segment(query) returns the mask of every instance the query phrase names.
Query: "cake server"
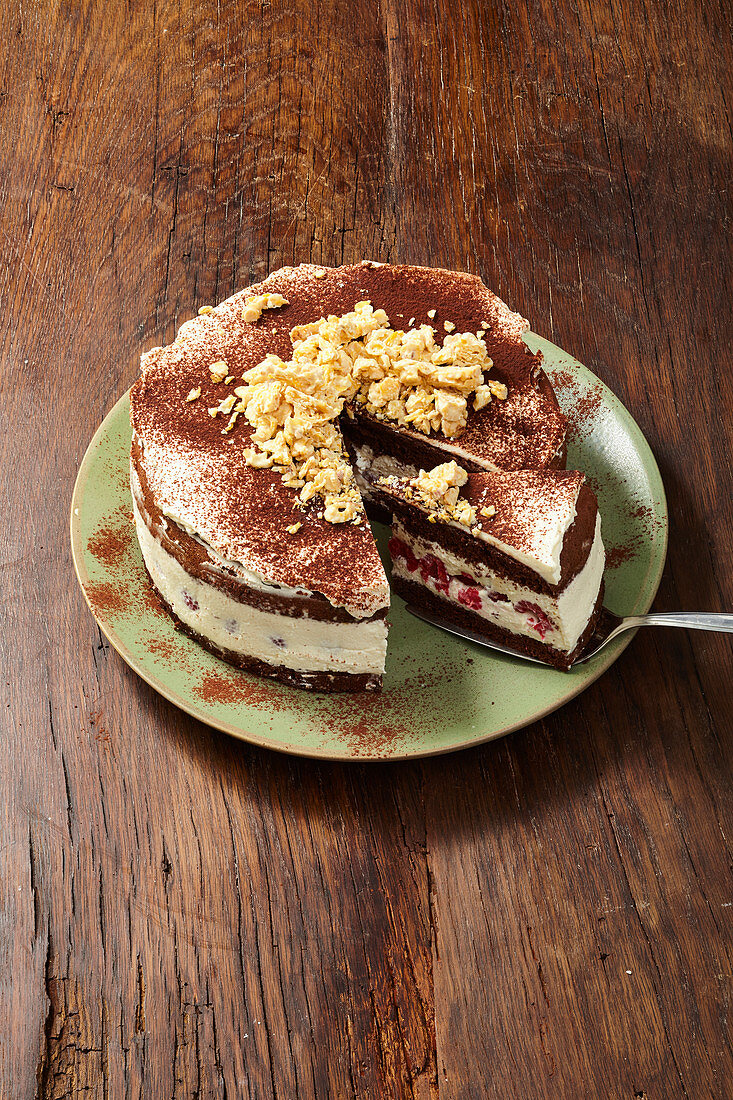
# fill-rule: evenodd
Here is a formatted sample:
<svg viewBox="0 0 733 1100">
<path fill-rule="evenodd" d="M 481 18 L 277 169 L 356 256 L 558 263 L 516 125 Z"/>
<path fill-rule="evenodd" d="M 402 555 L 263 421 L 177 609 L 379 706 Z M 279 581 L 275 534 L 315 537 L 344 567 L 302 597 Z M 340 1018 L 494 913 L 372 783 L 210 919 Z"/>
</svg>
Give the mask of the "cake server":
<svg viewBox="0 0 733 1100">
<path fill-rule="evenodd" d="M 609 643 L 625 631 L 643 626 L 665 626 L 733 633 L 733 613 L 684 612 L 652 613 L 644 615 L 634 615 L 621 618 L 604 609 L 598 625 L 585 650 L 573 663 L 573 667 L 592 658 Z M 422 609 L 407 605 L 406 610 L 414 616 L 446 631 L 475 643 L 525 661 L 541 664 L 545 662 L 518 652 L 497 642 L 485 638 L 467 628 L 456 626 Z"/>
</svg>

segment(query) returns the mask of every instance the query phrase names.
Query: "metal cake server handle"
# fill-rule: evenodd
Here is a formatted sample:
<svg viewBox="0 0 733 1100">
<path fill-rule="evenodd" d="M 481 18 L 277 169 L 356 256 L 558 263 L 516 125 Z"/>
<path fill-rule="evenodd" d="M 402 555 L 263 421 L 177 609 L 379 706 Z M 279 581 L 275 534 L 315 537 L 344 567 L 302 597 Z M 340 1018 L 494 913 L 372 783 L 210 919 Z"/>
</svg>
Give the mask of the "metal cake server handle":
<svg viewBox="0 0 733 1100">
<path fill-rule="evenodd" d="M 620 618 L 604 609 L 599 625 L 583 653 L 573 662 L 573 666 L 583 663 L 593 657 L 608 644 L 625 631 L 643 626 L 665 626 L 733 633 L 733 613 L 682 612 L 654 613 Z M 414 616 L 451 633 L 486 647 L 523 660 L 541 664 L 546 663 L 488 639 L 467 628 L 456 626 L 422 609 L 407 605 L 407 611 Z"/>
</svg>

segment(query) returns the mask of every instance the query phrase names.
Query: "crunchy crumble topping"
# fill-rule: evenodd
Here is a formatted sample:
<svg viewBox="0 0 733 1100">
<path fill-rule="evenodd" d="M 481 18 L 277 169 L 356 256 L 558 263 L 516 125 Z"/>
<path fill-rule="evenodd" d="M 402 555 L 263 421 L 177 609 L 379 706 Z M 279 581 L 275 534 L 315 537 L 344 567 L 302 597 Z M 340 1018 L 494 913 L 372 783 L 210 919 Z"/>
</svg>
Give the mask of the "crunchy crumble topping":
<svg viewBox="0 0 733 1100">
<path fill-rule="evenodd" d="M 228 373 L 228 367 L 226 361 L 220 360 L 213 363 L 209 366 L 209 371 L 213 382 L 218 383 L 224 381 Z"/>
<path fill-rule="evenodd" d="M 437 431 L 452 439 L 466 426 L 469 397 L 477 411 L 495 398 L 507 398 L 507 387 L 493 380 L 485 384 L 484 375 L 493 365 L 481 336 L 468 332 L 445 335 L 442 347 L 435 343 L 435 330 L 427 324 L 404 331 L 391 327 L 385 310 L 374 310 L 369 301 L 362 301 L 341 317 L 333 315 L 292 329 L 293 358 L 287 362 L 272 353 L 242 376 L 245 383 L 208 412 L 214 418 L 220 413 L 230 416 L 221 434 L 229 433 L 242 413 L 255 429 L 244 459 L 253 467 L 273 468 L 282 474 L 285 485 L 298 490 L 302 507 L 317 495 L 324 500 L 323 516 L 329 523 L 358 522 L 364 510 L 336 421 L 346 402 L 357 405 L 376 418 L 415 428 L 425 434 Z M 281 295 L 262 295 L 248 300 L 242 317 L 256 320 L 264 308 L 275 308 L 288 303 Z M 442 505 L 473 522 L 466 502 L 456 511 L 460 483 L 445 485 L 449 493 Z M 215 366 L 226 372 L 226 363 L 222 360 L 209 368 L 213 379 Z M 456 472 L 455 462 L 435 469 Z"/>
<path fill-rule="evenodd" d="M 258 320 L 264 310 L 275 309 L 280 308 L 289 304 L 288 300 L 284 298 L 281 294 L 276 293 L 274 294 L 262 294 L 245 300 L 245 305 L 242 311 L 242 319 L 246 322 L 253 323 Z"/>
<path fill-rule="evenodd" d="M 393 476 L 380 478 L 379 483 L 391 487 L 400 487 L 406 499 L 417 502 L 428 508 L 428 521 L 433 522 L 455 522 L 472 529 L 477 525 L 476 509 L 466 500 L 460 498 L 460 489 L 468 481 L 468 473 L 453 460 L 434 467 L 431 471 L 421 470 L 417 477 L 409 479 L 403 479 Z M 482 515 L 493 516 L 496 510 L 492 505 L 481 509 Z"/>
<path fill-rule="evenodd" d="M 435 331 L 429 324 L 405 331 L 392 329 L 384 310 L 373 310 L 369 301 L 358 302 L 351 313 L 299 326 L 291 331 L 295 359 L 322 362 L 338 362 L 338 370 L 351 376 L 351 384 L 344 392 L 344 400 L 352 401 L 379 419 L 392 420 L 401 426 L 410 426 L 426 435 L 435 430 L 449 437 L 457 436 L 467 423 L 467 400 L 473 394 L 473 407 L 478 410 L 502 393 L 495 382 L 496 392 L 484 383 L 483 375 L 492 365 L 483 340 L 469 332 L 446 335 L 442 347 L 435 343 Z"/>
<path fill-rule="evenodd" d="M 233 393 L 223 398 L 219 405 L 209 408 L 208 411 L 210 416 L 215 417 L 219 412 L 227 414 L 231 412 L 236 402 L 236 397 Z"/>
<path fill-rule="evenodd" d="M 344 395 L 353 388 L 348 369 L 341 369 L 340 360 L 321 350 L 317 338 L 294 342 L 294 359 L 287 362 L 272 354 L 242 376 L 247 385 L 237 387 L 233 395 L 212 412 L 232 413 L 225 431 L 230 430 L 241 413 L 255 429 L 252 439 L 253 446 L 245 450 L 245 460 L 253 467 L 274 469 L 282 474 L 285 485 L 299 490 L 299 503 L 304 506 L 317 495 L 324 499 L 323 518 L 332 523 L 348 522 L 359 518 L 364 507 L 335 421 L 343 406 Z"/>
<path fill-rule="evenodd" d="M 196 400 L 200 397 L 201 393 L 201 386 L 191 389 L 186 398 L 186 402 L 192 402 Z"/>
</svg>

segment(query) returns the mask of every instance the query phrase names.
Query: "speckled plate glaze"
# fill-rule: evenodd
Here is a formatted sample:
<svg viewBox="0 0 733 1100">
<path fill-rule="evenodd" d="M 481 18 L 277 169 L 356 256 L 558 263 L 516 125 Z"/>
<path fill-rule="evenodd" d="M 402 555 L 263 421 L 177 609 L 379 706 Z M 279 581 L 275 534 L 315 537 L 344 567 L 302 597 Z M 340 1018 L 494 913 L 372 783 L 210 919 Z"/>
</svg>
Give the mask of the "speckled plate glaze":
<svg viewBox="0 0 733 1100">
<path fill-rule="evenodd" d="M 393 597 L 385 686 L 381 695 L 316 695 L 257 678 L 227 666 L 178 631 L 158 603 L 146 576 L 132 525 L 128 480 L 129 400 L 125 394 L 111 410 L 93 438 L 78 473 L 71 509 L 71 538 L 75 569 L 88 603 L 103 633 L 131 668 L 164 697 L 199 720 L 239 738 L 285 752 L 329 759 L 379 760 L 426 756 L 481 743 L 526 725 L 563 705 L 591 685 L 618 657 L 634 636 L 630 631 L 589 662 L 567 674 L 500 655 L 458 639 L 408 616 L 399 597 Z M 644 613 L 652 604 L 662 573 L 667 547 L 667 509 L 659 470 L 642 433 L 625 408 L 595 375 L 554 345 L 530 332 L 525 339 L 532 350 L 543 350 L 546 368 L 570 422 L 568 467 L 585 470 L 598 494 L 608 559 L 605 605 L 618 614 Z M 388 572 L 387 528 L 373 525 Z"/>
</svg>

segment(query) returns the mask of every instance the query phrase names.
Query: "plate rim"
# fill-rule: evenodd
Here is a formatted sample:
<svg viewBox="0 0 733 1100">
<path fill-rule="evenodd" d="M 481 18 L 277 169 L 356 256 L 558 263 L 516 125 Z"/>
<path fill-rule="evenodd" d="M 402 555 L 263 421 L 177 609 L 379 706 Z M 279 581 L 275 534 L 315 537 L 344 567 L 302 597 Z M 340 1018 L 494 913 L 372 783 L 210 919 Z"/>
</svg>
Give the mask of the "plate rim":
<svg viewBox="0 0 733 1100">
<path fill-rule="evenodd" d="M 107 412 L 87 446 L 76 476 L 70 504 L 70 537 L 73 567 L 85 601 L 98 627 L 121 658 L 148 686 L 180 710 L 208 726 L 244 742 L 287 754 L 311 759 L 357 763 L 383 763 L 422 759 L 454 752 L 488 743 L 537 722 L 571 702 L 600 678 L 621 655 L 636 635 L 637 630 L 628 631 L 608 648 L 585 678 L 569 694 L 524 718 L 498 729 L 435 748 L 404 749 L 380 754 L 372 751 L 362 754 L 350 750 L 322 749 L 271 738 L 220 719 L 208 713 L 167 687 L 164 681 L 151 673 L 118 636 L 112 626 L 94 607 L 87 593 L 86 584 L 91 583 L 84 559 L 85 552 L 81 536 L 80 507 L 92 463 L 109 421 L 114 420 L 123 405 L 129 402 L 129 388 Z M 669 532 L 669 515 L 665 489 L 656 459 L 640 427 L 620 400 L 601 379 L 566 351 L 545 338 L 537 338 L 585 370 L 601 385 L 604 399 L 616 413 L 621 409 L 636 451 L 642 451 L 644 472 L 658 484 L 653 487 L 664 522 L 661 537 L 661 551 L 656 569 L 652 561 L 643 581 L 649 594 L 640 613 L 647 611 L 655 599 L 666 562 Z M 552 372 L 551 364 L 546 364 L 548 375 Z M 536 337 L 536 333 L 528 332 L 525 336 Z"/>
</svg>

